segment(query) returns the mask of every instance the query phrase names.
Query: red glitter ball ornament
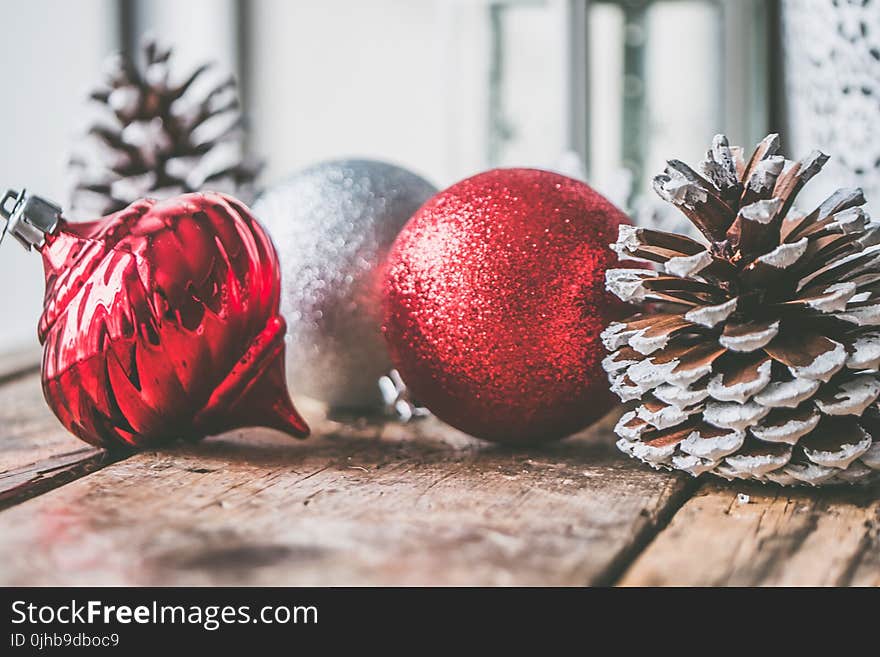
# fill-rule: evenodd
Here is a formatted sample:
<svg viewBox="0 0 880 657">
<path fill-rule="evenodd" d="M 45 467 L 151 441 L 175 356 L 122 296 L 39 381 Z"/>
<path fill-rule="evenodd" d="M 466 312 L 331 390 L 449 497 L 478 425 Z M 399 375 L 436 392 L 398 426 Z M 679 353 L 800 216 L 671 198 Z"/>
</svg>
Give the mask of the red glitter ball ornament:
<svg viewBox="0 0 880 657">
<path fill-rule="evenodd" d="M 601 361 L 605 354 L 599 335 L 608 322 L 621 317 L 625 307 L 605 290 L 605 270 L 617 260 L 610 248 L 627 217 L 586 184 L 551 172 L 527 169 L 501 169 L 485 172 L 458 183 L 433 197 L 414 215 L 397 238 L 387 261 L 384 282 L 384 328 L 393 362 L 413 395 L 440 419 L 474 436 L 503 443 L 524 443 L 554 440 L 578 431 L 607 412 L 613 403 Z"/>
<path fill-rule="evenodd" d="M 59 209 L 40 198 L 8 193 L 1 210 L 9 220 L 9 231 L 27 247 L 34 246 L 42 253 L 46 279 L 45 308 L 39 323 L 39 337 L 44 346 L 42 376 L 45 400 L 69 431 L 93 445 L 145 447 L 176 439 L 192 439 L 244 426 L 268 426 L 304 438 L 309 428 L 295 410 L 287 393 L 284 372 L 284 321 L 279 314 L 280 274 L 273 244 L 245 206 L 231 197 L 212 193 L 183 195 L 167 201 L 142 200 L 117 213 L 89 223 L 66 223 Z M 6 207 L 10 198 L 17 202 L 14 209 Z"/>
</svg>

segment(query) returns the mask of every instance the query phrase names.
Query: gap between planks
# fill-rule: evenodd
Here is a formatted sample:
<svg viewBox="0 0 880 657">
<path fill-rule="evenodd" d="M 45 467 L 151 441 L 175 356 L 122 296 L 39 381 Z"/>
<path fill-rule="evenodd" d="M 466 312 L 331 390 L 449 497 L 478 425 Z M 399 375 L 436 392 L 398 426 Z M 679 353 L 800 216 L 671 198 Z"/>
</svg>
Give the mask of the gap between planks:
<svg viewBox="0 0 880 657">
<path fill-rule="evenodd" d="M 28 345 L 14 351 L 0 353 L 0 385 L 26 375 L 38 372 L 40 368 L 41 348 Z"/>
<path fill-rule="evenodd" d="M 100 469 L 129 455 L 121 452 L 112 453 L 87 447 L 69 452 L 55 454 L 40 461 L 10 470 L 0 472 L 0 511 L 49 491 Z"/>
<path fill-rule="evenodd" d="M 41 352 L 39 347 L 28 347 L 0 355 L 0 511 L 88 474 L 126 456 L 124 452 L 112 454 L 84 444 L 66 431 L 51 412 L 43 399 L 39 373 Z"/>
<path fill-rule="evenodd" d="M 613 414 L 576 438 L 539 449 L 513 450 L 478 442 L 433 420 L 412 424 L 326 425 L 315 438 L 299 442 L 265 431 L 247 430 L 168 450 L 137 454 L 0 513 L 0 584 L 237 585 L 581 585 L 606 583 L 632 556 L 634 547 L 645 541 L 687 486 L 684 476 L 653 472 L 623 457 L 613 448 Z"/>
<path fill-rule="evenodd" d="M 55 488 L 74 483 L 109 466 L 134 470 L 136 480 L 145 468 L 153 472 L 165 470 L 155 460 L 174 460 L 173 451 L 137 455 L 131 467 L 117 462 L 131 455 L 124 453 L 113 454 L 85 445 L 66 432 L 43 402 L 34 354 L 0 358 L 0 426 L 4 426 L 7 433 L 0 448 L 0 511 L 28 502 L 35 503 Z M 439 448 L 445 450 L 443 458 L 433 465 L 441 471 L 406 504 L 432 505 L 431 497 L 446 486 L 462 486 L 454 494 L 466 503 L 465 494 L 475 482 L 455 482 L 472 474 L 461 462 L 469 454 L 485 452 L 496 465 L 514 467 L 525 459 L 535 481 L 525 496 L 558 479 L 558 467 L 581 467 L 565 462 L 547 464 L 547 473 L 523 453 L 515 454 L 473 440 L 433 421 L 419 427 L 397 425 L 346 427 L 313 416 L 312 421 L 320 437 L 306 443 L 307 449 L 320 455 L 329 442 L 336 451 L 343 440 L 347 446 L 346 463 L 363 450 L 372 450 L 371 461 L 389 461 L 386 472 L 403 468 L 403 477 L 409 477 L 411 469 L 421 464 L 423 452 L 429 453 Z M 561 584 L 606 583 L 635 556 L 638 549 L 682 494 L 685 488 L 675 479 L 661 479 L 653 474 L 642 475 L 636 467 L 635 481 L 656 479 L 660 486 L 651 486 L 636 496 L 629 475 L 613 478 L 608 490 L 629 490 L 628 503 L 632 508 L 622 518 L 624 524 L 631 523 L 630 531 L 601 532 L 603 540 L 573 546 L 574 555 L 559 555 L 561 560 L 578 562 L 577 552 L 601 546 L 600 558 L 592 560 L 586 571 L 575 569 Z M 609 450 L 613 437 L 609 431 L 615 417 L 611 416 L 590 429 L 567 450 L 578 462 L 584 445 L 589 452 L 598 447 L 608 461 L 621 461 L 620 457 Z M 388 446 L 375 447 L 375 441 L 380 435 L 397 436 L 391 443 L 405 443 L 419 455 L 412 463 L 392 463 L 394 457 L 384 454 Z M 236 446 L 233 458 L 246 457 L 250 450 L 260 451 L 261 437 L 252 442 L 255 432 L 240 432 L 232 441 Z M 183 477 L 216 472 L 224 469 L 200 465 L 202 445 L 182 447 L 196 463 L 185 468 Z M 308 480 L 338 471 L 340 454 L 293 482 L 297 486 L 308 485 Z M 228 556 L 236 554 L 246 566 L 262 563 L 267 556 L 262 550 L 237 552 L 220 551 Z M 480 555 L 474 555 L 474 563 L 458 572 L 459 584 L 472 583 L 470 569 L 485 570 L 480 564 Z M 198 564 L 218 558 L 216 553 L 195 551 L 192 563 Z M 266 474 L 263 482 L 267 489 L 283 478 L 283 473 Z M 318 488 L 302 501 L 305 508 L 328 489 Z M 207 445 L 207 457 L 227 442 L 228 437 L 213 440 L 217 445 Z M 494 573 L 497 583 L 516 580 L 516 574 Z M 502 535 L 489 533 L 488 547 L 495 551 Z M 172 468 L 161 478 L 174 488 L 172 478 L 181 475 Z M 102 492 L 107 497 L 118 502 L 119 496 L 114 486 Z M 417 580 L 430 575 L 417 569 L 404 578 Z M 344 469 L 373 474 L 362 465 L 346 465 Z M 529 529 L 527 523 L 510 532 L 514 536 Z M 549 573 L 530 583 L 546 583 L 553 575 Z M 362 502 L 354 490 L 350 501 L 355 507 Z M 227 488 L 229 493 L 250 482 L 242 481 Z M 597 477 L 605 465 L 600 464 L 590 476 Z M 563 479 L 566 487 L 576 482 L 572 479 Z M 438 546 L 428 543 L 425 549 L 436 550 Z M 471 532 L 482 533 L 480 528 L 471 528 Z M 92 488 L 87 480 L 81 486 Z M 291 446 L 282 438 L 284 447 Z"/>
<path fill-rule="evenodd" d="M 623 551 L 615 561 L 610 564 L 604 576 L 598 579 L 593 585 L 602 586 L 616 586 L 634 562 L 640 555 L 666 527 L 678 512 L 692 496 L 699 487 L 700 483 L 697 478 L 687 478 L 680 474 L 676 474 L 684 480 L 679 489 L 671 495 L 665 507 L 658 512 L 653 522 L 644 526 L 639 534 L 635 536 L 633 541 L 627 550 Z"/>
<path fill-rule="evenodd" d="M 704 483 L 638 557 L 620 579 L 619 584 L 625 586 L 880 586 L 880 487 L 785 488 L 754 483 L 728 483 L 710 480 Z"/>
<path fill-rule="evenodd" d="M 31 361 L 5 357 L 0 360 L 5 383 L 0 384 L 0 509 L 6 508 L 92 472 L 124 455 L 111 456 L 106 452 L 87 445 L 70 434 L 50 411 L 43 398 L 39 374 Z M 13 368 L 9 363 L 18 363 Z"/>
<path fill-rule="evenodd" d="M 550 573 L 532 578 L 484 572 L 484 583 L 546 583 L 647 585 L 772 584 L 880 584 L 880 513 L 876 488 L 856 490 L 799 490 L 707 481 L 698 487 L 694 480 L 676 478 L 664 473 L 652 473 L 648 478 L 657 490 L 645 490 L 638 513 L 645 520 L 630 525 L 632 531 L 583 571 L 583 582 L 573 574 L 561 580 Z M 141 468 L 170 469 L 169 476 L 178 473 L 177 458 L 191 462 L 184 476 L 213 473 L 222 467 L 205 468 L 198 463 L 231 449 L 234 459 L 246 459 L 250 448 L 260 452 L 261 438 L 251 447 L 251 434 L 230 438 L 213 439 L 207 447 L 189 446 L 176 456 L 174 451 L 138 456 L 135 466 L 111 465 L 120 458 L 82 444 L 63 429 L 45 405 L 33 360 L 0 358 L 0 422 L 5 434 L 0 449 L 0 508 L 19 504 L 57 488 L 107 467 L 124 469 L 138 479 Z M 420 463 L 394 464 L 375 452 L 377 436 L 398 434 L 399 441 L 413 441 L 414 450 L 454 447 L 425 487 L 406 502 L 415 506 L 430 504 L 438 489 L 459 487 L 459 497 L 473 486 L 474 465 L 465 455 L 498 449 L 477 444 L 436 423 L 429 423 L 419 430 L 393 425 L 372 429 L 355 440 L 351 431 L 330 426 L 318 430 L 330 434 L 304 444 L 327 457 L 327 444 L 347 445 L 348 458 L 354 458 L 361 448 L 368 450 L 373 467 L 404 468 L 403 479 Z M 584 447 L 602 435 L 608 443 L 608 419 L 580 438 L 549 448 L 568 455 L 561 461 L 596 458 Z M 308 485 L 309 480 L 339 476 L 339 454 L 296 480 L 296 485 Z M 513 465 L 526 458 L 521 454 L 500 452 L 475 467 Z M 274 472 L 263 481 L 267 490 L 281 484 L 289 486 L 285 473 Z M 606 454 L 590 465 L 596 475 L 617 462 Z M 304 508 L 327 493 L 326 487 L 313 490 L 302 502 Z M 640 467 L 623 467 L 635 482 L 645 478 Z M 458 583 L 480 583 L 478 578 L 470 582 L 462 566 L 456 574 Z M 549 483 L 542 472 L 532 472 L 536 488 Z M 399 581 L 417 581 L 426 574 L 415 570 Z M 98 486 L 102 494 L 118 500 L 114 487 Z M 570 548 L 575 551 L 589 549 L 594 537 Z M 344 468 L 370 475 L 368 466 L 351 465 Z M 548 457 L 544 450 L 536 450 L 535 466 Z M 745 491 L 750 503 L 741 505 L 736 494 Z M 358 490 L 351 490 L 352 502 L 358 502 Z M 203 562 L 203 557 L 193 557 L 195 565 Z M 209 571 L 198 577 L 212 578 Z"/>
</svg>

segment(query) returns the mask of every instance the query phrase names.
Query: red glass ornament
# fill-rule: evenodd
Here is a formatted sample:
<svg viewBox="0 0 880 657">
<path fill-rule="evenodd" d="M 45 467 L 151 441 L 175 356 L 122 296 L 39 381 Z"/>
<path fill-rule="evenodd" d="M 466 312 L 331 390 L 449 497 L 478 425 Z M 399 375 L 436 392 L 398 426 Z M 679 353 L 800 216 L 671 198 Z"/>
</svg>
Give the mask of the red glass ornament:
<svg viewBox="0 0 880 657">
<path fill-rule="evenodd" d="M 176 439 L 192 439 L 244 426 L 268 426 L 304 438 L 309 429 L 291 403 L 284 378 L 284 320 L 279 314 L 280 275 L 276 253 L 270 239 L 244 205 L 226 195 L 208 193 L 183 195 L 167 201 L 142 200 L 117 213 L 87 224 L 61 221 L 40 246 L 46 277 L 45 308 L 39 323 L 39 337 L 44 346 L 42 375 L 45 398 L 68 430 L 94 445 L 145 447 Z"/>
<path fill-rule="evenodd" d="M 605 270 L 618 260 L 609 247 L 626 217 L 612 204 L 584 183 L 553 173 L 527 169 L 491 170 L 458 183 L 430 199 L 406 225 L 389 254 L 384 282 L 384 330 L 396 368 L 415 397 L 442 420 L 474 436 L 498 442 L 521 443 L 552 440 L 574 433 L 605 414 L 614 404 L 601 363 L 605 353 L 599 336 L 604 326 L 625 314 L 623 303 L 605 291 Z"/>
</svg>

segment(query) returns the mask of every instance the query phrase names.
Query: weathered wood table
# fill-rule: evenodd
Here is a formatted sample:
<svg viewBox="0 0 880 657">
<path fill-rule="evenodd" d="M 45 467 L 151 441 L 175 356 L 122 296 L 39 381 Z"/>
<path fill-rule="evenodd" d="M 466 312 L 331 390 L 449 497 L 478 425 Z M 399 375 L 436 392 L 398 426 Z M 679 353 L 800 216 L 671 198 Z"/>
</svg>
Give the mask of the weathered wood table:
<svg viewBox="0 0 880 657">
<path fill-rule="evenodd" d="M 234 432 L 195 444 L 134 454 L 110 454 L 81 444 L 61 427 L 43 402 L 34 353 L 0 359 L 0 585 L 14 585 L 870 585 L 880 585 L 880 491 L 876 488 L 853 490 L 796 490 L 693 479 L 685 475 L 655 472 L 620 455 L 613 446 L 614 414 L 577 437 L 539 449 L 513 450 L 478 442 L 433 420 L 409 425 L 390 423 L 339 424 L 324 418 L 320 408 L 300 404 L 315 433 L 302 442 L 262 429 Z"/>
</svg>

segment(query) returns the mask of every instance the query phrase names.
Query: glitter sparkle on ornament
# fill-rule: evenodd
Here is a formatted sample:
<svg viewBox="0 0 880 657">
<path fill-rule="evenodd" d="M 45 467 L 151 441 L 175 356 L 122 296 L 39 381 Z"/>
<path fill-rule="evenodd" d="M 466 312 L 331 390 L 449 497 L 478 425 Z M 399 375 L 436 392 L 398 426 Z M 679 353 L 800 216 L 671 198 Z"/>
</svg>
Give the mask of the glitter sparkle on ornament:
<svg viewBox="0 0 880 657">
<path fill-rule="evenodd" d="M 439 418 L 470 434 L 493 441 L 515 443 L 551 440 L 574 433 L 609 411 L 613 402 L 601 362 L 604 352 L 599 335 L 609 320 L 623 316 L 624 306 L 604 290 L 605 271 L 616 259 L 609 248 L 626 216 L 584 183 L 554 173 L 528 169 L 492 170 L 457 183 L 428 201 L 401 232 L 390 254 L 384 285 L 384 328 L 395 366 L 412 393 Z"/>
<path fill-rule="evenodd" d="M 412 214 L 436 191 L 427 181 L 404 169 L 387 163 L 365 160 L 339 160 L 311 166 L 264 193 L 255 204 L 255 213 L 269 230 L 282 261 L 282 312 L 288 321 L 288 378 L 292 391 L 326 402 L 334 411 L 379 412 L 383 404 L 377 380 L 392 368 L 381 332 L 380 268 L 395 237 Z"/>
</svg>

